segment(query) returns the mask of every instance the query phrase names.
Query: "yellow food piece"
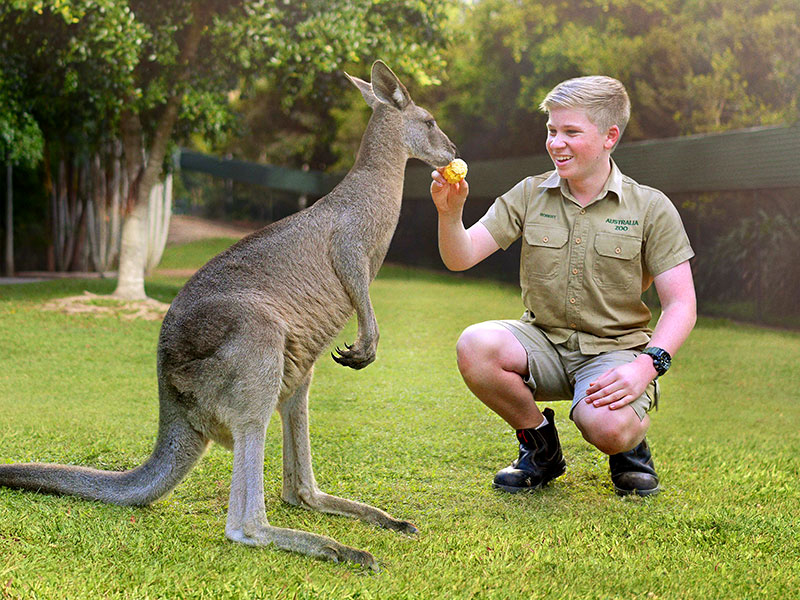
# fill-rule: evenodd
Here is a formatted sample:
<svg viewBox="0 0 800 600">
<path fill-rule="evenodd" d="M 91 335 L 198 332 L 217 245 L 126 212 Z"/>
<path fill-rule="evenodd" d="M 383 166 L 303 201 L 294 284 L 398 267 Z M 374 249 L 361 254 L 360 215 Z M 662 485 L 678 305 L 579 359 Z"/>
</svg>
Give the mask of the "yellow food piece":
<svg viewBox="0 0 800 600">
<path fill-rule="evenodd" d="M 457 183 L 464 179 L 467 174 L 468 170 L 466 162 L 460 159 L 455 159 L 445 167 L 442 174 L 447 182 L 452 184 Z"/>
</svg>

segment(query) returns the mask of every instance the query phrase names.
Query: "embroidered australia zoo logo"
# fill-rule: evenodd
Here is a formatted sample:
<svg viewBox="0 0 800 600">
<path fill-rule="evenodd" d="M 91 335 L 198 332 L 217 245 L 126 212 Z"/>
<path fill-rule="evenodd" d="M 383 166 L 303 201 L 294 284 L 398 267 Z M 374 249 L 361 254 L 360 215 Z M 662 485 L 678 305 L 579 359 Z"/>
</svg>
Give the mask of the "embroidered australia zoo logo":
<svg viewBox="0 0 800 600">
<path fill-rule="evenodd" d="M 607 224 L 614 225 L 616 231 L 628 231 L 629 227 L 639 226 L 639 221 L 634 219 L 633 220 L 625 219 L 617 219 L 607 218 L 606 221 Z"/>
</svg>

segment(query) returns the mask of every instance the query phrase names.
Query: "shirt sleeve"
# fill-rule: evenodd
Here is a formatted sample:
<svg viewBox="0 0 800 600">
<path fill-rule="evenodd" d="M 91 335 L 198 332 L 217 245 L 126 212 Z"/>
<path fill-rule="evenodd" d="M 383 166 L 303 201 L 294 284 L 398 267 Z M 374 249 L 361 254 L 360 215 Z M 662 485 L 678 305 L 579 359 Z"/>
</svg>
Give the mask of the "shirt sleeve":
<svg viewBox="0 0 800 600">
<path fill-rule="evenodd" d="M 645 264 L 650 274 L 654 277 L 692 258 L 695 254 L 692 248 L 679 214 L 672 202 L 664 194 L 659 194 L 654 201 L 649 211 L 645 226 L 644 237 L 644 254 Z"/>
<path fill-rule="evenodd" d="M 520 182 L 510 190 L 496 199 L 494 203 L 480 220 L 500 247 L 505 250 L 517 239 L 521 236 L 524 226 L 528 192 L 531 183 L 529 178 Z"/>
</svg>

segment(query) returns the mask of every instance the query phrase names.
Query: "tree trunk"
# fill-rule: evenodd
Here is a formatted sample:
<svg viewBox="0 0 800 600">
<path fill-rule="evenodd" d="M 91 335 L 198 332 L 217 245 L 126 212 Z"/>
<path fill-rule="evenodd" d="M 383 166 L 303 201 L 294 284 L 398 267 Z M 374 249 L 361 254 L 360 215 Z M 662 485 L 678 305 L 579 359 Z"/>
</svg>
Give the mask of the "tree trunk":
<svg viewBox="0 0 800 600">
<path fill-rule="evenodd" d="M 163 182 L 155 186 L 149 200 L 147 231 L 147 256 L 145 273 L 149 274 L 157 267 L 162 257 L 166 243 L 172 211 L 172 189 L 173 177 L 172 173 L 167 173 Z"/>
<path fill-rule="evenodd" d="M 133 194 L 132 206 L 126 214 L 121 231 L 118 284 L 112 296 L 126 299 L 145 299 L 144 276 L 146 271 L 155 267 L 163 251 L 163 244 L 157 248 L 162 236 L 164 244 L 171 211 L 171 185 L 168 196 L 163 193 L 165 184 L 159 184 L 157 178 L 160 173 L 166 147 L 166 138 L 163 149 L 159 152 L 158 146 L 148 157 L 144 168 L 139 170 L 139 177 L 132 178 L 135 183 L 128 195 Z M 164 134 L 168 137 L 177 115 L 177 109 L 170 123 L 162 124 L 170 129 Z M 169 208 L 163 207 L 168 202 Z M 149 258 L 158 254 L 157 258 Z M 154 236 L 153 231 L 159 232 Z"/>
<path fill-rule="evenodd" d="M 87 218 L 90 202 L 88 180 L 89 170 L 85 160 L 75 166 L 74 206 L 80 216 L 76 223 L 71 260 L 68 267 L 69 271 L 85 272 L 88 268 L 88 264 L 87 225 Z"/>
<path fill-rule="evenodd" d="M 133 300 L 147 299 L 144 287 L 144 276 L 147 253 L 147 241 L 145 233 L 147 219 L 148 203 L 137 203 L 132 210 L 126 217 L 122 228 L 119 273 L 117 286 L 112 296 Z"/>
<path fill-rule="evenodd" d="M 145 230 L 148 208 L 152 192 L 160 177 L 167 147 L 183 100 L 183 90 L 189 79 L 193 62 L 196 56 L 200 41 L 211 15 L 207 11 L 194 14 L 185 34 L 178 63 L 182 69 L 176 82 L 173 94 L 168 98 L 157 124 L 151 145 L 144 158 L 142 128 L 138 115 L 131 113 L 124 114 L 122 122 L 123 139 L 132 191 L 129 205 L 122 231 L 118 285 L 113 295 L 125 299 L 146 299 L 144 280 L 148 251 Z"/>
<path fill-rule="evenodd" d="M 118 141 L 110 144 L 101 151 L 94 155 L 90 163 L 90 188 L 86 198 L 86 206 L 88 241 L 88 247 L 92 268 L 103 275 L 115 268 L 120 246 L 121 213 L 122 209 L 120 199 L 128 194 L 127 179 L 122 168 L 121 146 Z"/>
<path fill-rule="evenodd" d="M 5 270 L 6 276 L 11 277 L 15 273 L 14 258 L 13 221 L 13 183 L 12 179 L 13 169 L 12 164 L 8 162 L 6 171 L 7 177 L 6 212 L 5 253 Z"/>
</svg>

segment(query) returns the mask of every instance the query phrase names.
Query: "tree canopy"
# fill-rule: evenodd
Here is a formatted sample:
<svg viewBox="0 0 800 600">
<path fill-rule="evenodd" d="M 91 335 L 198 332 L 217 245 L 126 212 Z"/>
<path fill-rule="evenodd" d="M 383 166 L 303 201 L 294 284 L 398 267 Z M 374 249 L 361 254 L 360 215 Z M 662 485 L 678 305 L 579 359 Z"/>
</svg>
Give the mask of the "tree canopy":
<svg viewBox="0 0 800 600">
<path fill-rule="evenodd" d="M 121 114 L 137 115 L 146 147 L 158 127 L 169 98 L 180 96 L 174 131 L 183 142 L 191 137 L 202 147 L 231 151 L 244 156 L 326 168 L 341 163 L 340 130 L 346 138 L 353 111 L 360 115 L 360 105 L 345 93 L 341 70 L 362 70 L 376 58 L 384 58 L 397 72 L 423 85 L 443 79 L 441 88 L 428 91 L 429 102 L 472 156 L 529 154 L 530 130 L 543 126 L 537 103 L 552 86 L 568 77 L 601 72 L 620 78 L 627 86 L 635 108 L 626 140 L 672 136 L 797 120 L 800 83 L 800 5 L 794 0 L 583 0 L 579 2 L 480 0 L 475 2 L 399 0 L 308 0 L 301 2 L 194 0 L 167 3 L 150 0 L 10 0 L 0 7 L 0 139 L 4 152 L 36 157 L 44 146 L 67 140 L 71 148 L 96 144 L 104 137 L 120 134 Z M 189 70 L 181 53 L 193 22 L 199 23 L 199 39 Z"/>
<path fill-rule="evenodd" d="M 49 144 L 65 141 L 93 146 L 109 136 L 120 136 L 121 118 L 126 113 L 136 115 L 146 142 L 154 135 L 170 97 L 181 96 L 175 131 L 180 140 L 192 135 L 207 142 L 230 130 L 237 114 L 230 107 L 230 92 L 243 101 L 256 95 L 256 82 L 268 80 L 281 107 L 290 110 L 298 103 L 331 102 L 345 86 L 339 75 L 345 65 L 369 64 L 378 56 L 424 83 L 433 80 L 443 64 L 440 51 L 449 39 L 443 16 L 452 2 L 420 2 L 416 0 L 309 0 L 302 2 L 195 0 L 167 3 L 150 0 L 10 0 L 0 8 L 0 91 L 3 95 L 3 129 L 32 133 L 37 125 Z M 198 26 L 198 39 L 189 66 L 185 52 L 192 22 Z"/>
</svg>

